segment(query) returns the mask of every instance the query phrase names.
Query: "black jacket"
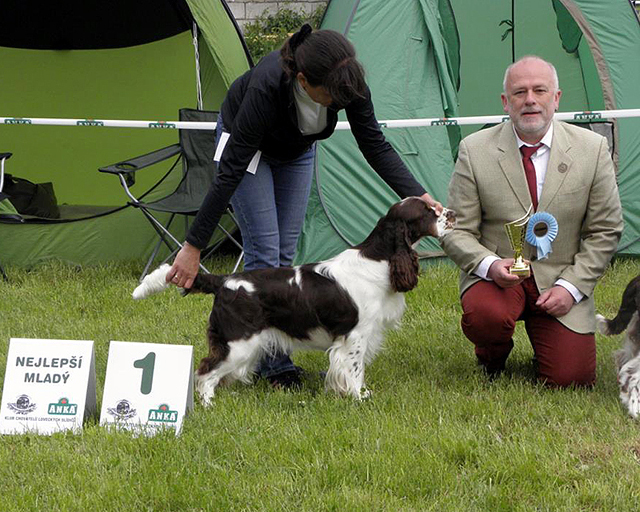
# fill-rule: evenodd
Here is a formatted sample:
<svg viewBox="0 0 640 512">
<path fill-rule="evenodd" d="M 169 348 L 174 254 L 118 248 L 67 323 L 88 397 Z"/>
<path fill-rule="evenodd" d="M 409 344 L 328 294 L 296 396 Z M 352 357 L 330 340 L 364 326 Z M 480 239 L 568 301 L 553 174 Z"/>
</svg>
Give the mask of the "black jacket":
<svg viewBox="0 0 640 512">
<path fill-rule="evenodd" d="M 266 56 L 253 68 L 233 82 L 222 105 L 221 110 L 225 130 L 231 134 L 218 165 L 218 174 L 197 215 L 187 235 L 187 242 L 201 249 L 205 247 L 256 151 L 261 150 L 263 154 L 281 161 L 289 161 L 298 157 L 310 148 L 314 141 L 328 138 L 334 131 L 338 118 L 337 111 L 329 107 L 327 114 L 327 126 L 322 132 L 308 136 L 302 135 L 298 127 L 292 82 L 283 71 L 277 50 Z M 345 109 L 351 129 L 359 147 L 369 164 L 400 197 L 425 194 L 425 190 L 411 174 L 395 151 L 385 139 L 376 119 L 368 87 L 364 98 L 354 100 Z"/>
</svg>

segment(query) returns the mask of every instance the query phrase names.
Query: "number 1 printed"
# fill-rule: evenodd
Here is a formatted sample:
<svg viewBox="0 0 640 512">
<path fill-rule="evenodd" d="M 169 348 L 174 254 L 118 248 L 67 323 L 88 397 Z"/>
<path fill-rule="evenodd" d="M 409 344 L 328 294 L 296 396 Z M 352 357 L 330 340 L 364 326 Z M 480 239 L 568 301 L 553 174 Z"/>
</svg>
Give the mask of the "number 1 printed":
<svg viewBox="0 0 640 512">
<path fill-rule="evenodd" d="M 143 369 L 141 381 L 140 391 L 144 396 L 150 393 L 152 388 L 156 354 L 153 352 L 149 352 L 144 358 L 134 361 L 133 367 Z"/>
</svg>

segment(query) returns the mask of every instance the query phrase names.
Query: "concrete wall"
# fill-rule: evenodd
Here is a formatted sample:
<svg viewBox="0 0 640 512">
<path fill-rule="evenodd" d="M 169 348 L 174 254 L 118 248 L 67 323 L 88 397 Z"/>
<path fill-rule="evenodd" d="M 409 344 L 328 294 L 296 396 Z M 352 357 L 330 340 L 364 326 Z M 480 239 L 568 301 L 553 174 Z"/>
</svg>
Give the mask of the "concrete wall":
<svg viewBox="0 0 640 512">
<path fill-rule="evenodd" d="M 296 11 L 302 11 L 311 14 L 320 6 L 325 7 L 328 0 L 306 0 L 286 1 L 264 0 L 226 0 L 227 3 L 241 28 L 244 28 L 245 24 L 255 20 L 259 16 L 266 12 L 272 14 L 283 8 L 287 8 Z"/>
</svg>

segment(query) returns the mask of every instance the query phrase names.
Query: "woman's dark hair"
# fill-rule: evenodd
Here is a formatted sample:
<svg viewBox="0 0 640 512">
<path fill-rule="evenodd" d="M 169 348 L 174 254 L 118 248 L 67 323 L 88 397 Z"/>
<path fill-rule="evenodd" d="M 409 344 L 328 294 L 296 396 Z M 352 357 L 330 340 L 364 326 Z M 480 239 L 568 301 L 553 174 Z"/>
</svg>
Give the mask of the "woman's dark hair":
<svg viewBox="0 0 640 512">
<path fill-rule="evenodd" d="M 310 25 L 306 24 L 285 42 L 280 52 L 282 67 L 291 80 L 300 72 L 304 75 L 311 86 L 322 86 L 326 88 L 335 105 L 342 108 L 355 99 L 364 97 L 366 89 L 363 68 L 356 58 L 355 48 L 344 36 L 337 32 L 330 30 L 324 30 L 312 31 Z"/>
</svg>

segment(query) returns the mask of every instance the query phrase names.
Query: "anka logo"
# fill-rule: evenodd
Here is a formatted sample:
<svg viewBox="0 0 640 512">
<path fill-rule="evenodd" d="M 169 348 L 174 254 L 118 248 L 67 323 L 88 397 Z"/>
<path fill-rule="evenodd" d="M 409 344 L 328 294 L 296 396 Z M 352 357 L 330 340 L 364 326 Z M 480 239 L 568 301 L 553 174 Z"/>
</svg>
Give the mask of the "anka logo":
<svg viewBox="0 0 640 512">
<path fill-rule="evenodd" d="M 17 398 L 15 403 L 8 403 L 8 408 L 17 414 L 25 415 L 33 412 L 36 408 L 36 404 L 31 402 L 30 396 L 23 394 Z"/>
<path fill-rule="evenodd" d="M 56 415 L 71 416 L 77 414 L 77 404 L 70 404 L 68 398 L 62 396 L 57 403 L 50 403 L 48 409 L 48 415 Z"/>
<path fill-rule="evenodd" d="M 442 118 L 440 119 L 431 121 L 431 126 L 456 126 L 459 122 L 455 119 Z"/>
<path fill-rule="evenodd" d="M 574 114 L 574 120 L 583 120 L 588 121 L 602 118 L 602 114 L 599 112 L 584 111 L 586 112 L 578 113 Z"/>
<path fill-rule="evenodd" d="M 5 124 L 32 124 L 32 123 L 31 119 L 23 118 L 6 118 L 4 121 Z"/>
<path fill-rule="evenodd" d="M 86 120 L 81 120 L 77 121 L 76 125 L 79 126 L 100 126 L 100 127 L 104 126 L 104 122 L 102 121 L 91 119 L 84 119 Z"/>
<path fill-rule="evenodd" d="M 149 123 L 148 127 L 150 128 L 171 129 L 175 129 L 176 125 L 173 123 L 171 123 L 163 121 L 159 121 L 155 122 Z"/>
<path fill-rule="evenodd" d="M 176 423 L 178 418 L 178 411 L 170 410 L 169 404 L 160 404 L 157 409 L 149 409 L 148 420 L 150 422 Z"/>
<path fill-rule="evenodd" d="M 130 419 L 136 415 L 137 413 L 136 409 L 133 409 L 130 402 L 125 399 L 120 399 L 114 408 L 107 408 L 108 413 L 115 417 L 116 419 L 121 420 L 126 420 Z"/>
</svg>

